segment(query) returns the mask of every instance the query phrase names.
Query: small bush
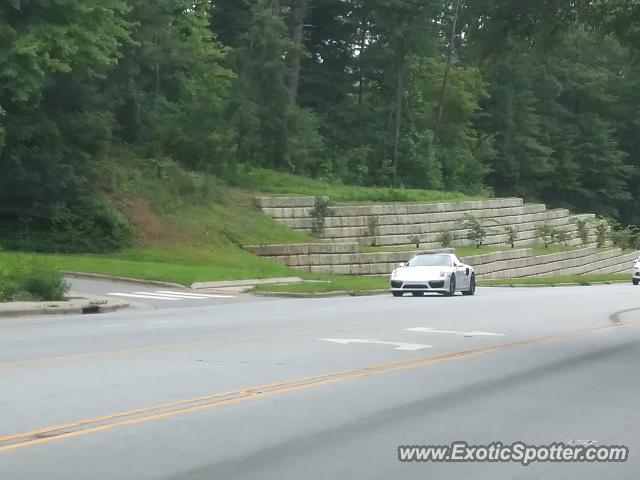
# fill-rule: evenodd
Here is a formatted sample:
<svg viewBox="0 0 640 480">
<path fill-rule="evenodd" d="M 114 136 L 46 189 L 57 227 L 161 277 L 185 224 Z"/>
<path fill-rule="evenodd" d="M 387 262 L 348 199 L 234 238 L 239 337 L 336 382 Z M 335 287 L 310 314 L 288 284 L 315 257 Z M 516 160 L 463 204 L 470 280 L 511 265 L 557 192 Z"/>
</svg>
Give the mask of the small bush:
<svg viewBox="0 0 640 480">
<path fill-rule="evenodd" d="M 317 236 L 321 236 L 324 231 L 325 227 L 325 221 L 327 217 L 331 215 L 331 210 L 329 207 L 329 199 L 318 195 L 315 199 L 313 208 L 310 212 L 312 219 L 312 233 Z"/>
<path fill-rule="evenodd" d="M 466 238 L 474 243 L 477 248 L 481 248 L 486 237 L 490 232 L 488 228 L 484 226 L 482 220 L 470 214 L 466 214 L 460 225 L 461 228 L 467 230 Z"/>
<path fill-rule="evenodd" d="M 604 247 L 610 239 L 610 231 L 611 229 L 609 223 L 605 220 L 600 220 L 595 224 L 596 244 L 598 248 Z"/>
<path fill-rule="evenodd" d="M 379 216 L 372 216 L 368 218 L 368 224 L 367 233 L 370 239 L 370 245 L 375 246 L 377 242 L 378 231 L 379 225 Z"/>
<path fill-rule="evenodd" d="M 629 225 L 623 228 L 619 223 L 614 223 L 610 232 L 609 233 L 610 238 L 615 246 L 626 249 L 640 250 L 640 227 L 633 225 Z"/>
<path fill-rule="evenodd" d="M 507 236 L 507 242 L 511 248 L 515 248 L 515 244 L 518 239 L 519 234 L 517 230 L 514 226 L 509 226 L 505 227 L 505 232 Z"/>
<path fill-rule="evenodd" d="M 30 263 L 16 261 L 5 263 L 0 267 L 0 302 L 13 301 L 58 301 L 63 300 L 70 287 L 61 273 L 43 263 L 34 262 Z"/>
<path fill-rule="evenodd" d="M 563 244 L 564 246 L 568 246 L 568 242 L 571 240 L 571 236 L 568 231 L 562 230 L 558 230 L 556 234 L 556 241 L 559 243 Z"/>
<path fill-rule="evenodd" d="M 581 246 L 586 247 L 589 243 L 589 225 L 590 223 L 588 219 L 580 218 L 574 218 L 573 221 L 577 227 L 578 237 L 581 241 Z"/>
<path fill-rule="evenodd" d="M 456 235 L 453 232 L 449 231 L 443 231 L 438 235 L 437 240 L 443 248 L 447 248 L 451 247 L 453 242 L 457 239 Z"/>
<path fill-rule="evenodd" d="M 420 236 L 416 234 L 415 234 L 407 237 L 408 241 L 415 245 L 417 250 L 418 249 L 419 249 L 422 240 Z"/>
<path fill-rule="evenodd" d="M 555 227 L 546 221 L 544 224 L 538 225 L 536 229 L 538 237 L 542 240 L 546 249 L 550 245 L 556 242 L 557 235 L 558 233 Z"/>
</svg>

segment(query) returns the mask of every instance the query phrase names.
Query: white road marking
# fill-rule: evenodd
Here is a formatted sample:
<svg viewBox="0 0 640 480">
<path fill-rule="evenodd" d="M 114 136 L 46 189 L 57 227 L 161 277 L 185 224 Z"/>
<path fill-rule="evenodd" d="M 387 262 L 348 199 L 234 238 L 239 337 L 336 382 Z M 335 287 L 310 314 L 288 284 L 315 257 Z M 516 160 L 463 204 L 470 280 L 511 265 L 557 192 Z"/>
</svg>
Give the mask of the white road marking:
<svg viewBox="0 0 640 480">
<path fill-rule="evenodd" d="M 156 293 L 166 294 L 178 296 L 185 298 L 203 299 L 210 298 L 235 298 L 231 295 L 209 294 L 204 294 L 188 292 L 184 292 L 163 290 L 160 290 Z"/>
<path fill-rule="evenodd" d="M 203 294 L 188 292 L 161 290 L 151 292 L 149 291 L 138 291 L 130 293 L 109 293 L 106 295 L 134 298 L 164 300 L 206 300 L 214 298 L 234 298 L 234 295 Z"/>
<path fill-rule="evenodd" d="M 172 297 L 160 297 L 156 295 L 147 294 L 143 293 L 136 294 L 120 293 L 109 293 L 106 295 L 115 296 L 119 296 L 131 298 L 155 299 L 158 300 L 180 300 L 180 298 Z"/>
<path fill-rule="evenodd" d="M 487 332 L 477 331 L 466 332 L 445 330 L 439 330 L 428 327 L 418 327 L 414 328 L 409 328 L 405 330 L 407 331 L 424 333 L 447 334 L 451 334 L 461 336 L 507 336 L 503 334 Z"/>
<path fill-rule="evenodd" d="M 394 350 L 410 351 L 414 351 L 431 348 L 430 345 L 417 344 L 400 342 L 395 342 L 383 341 L 375 339 L 339 339 L 321 338 L 317 340 L 336 343 L 345 345 L 353 343 L 367 344 L 371 344 L 390 345 L 394 346 Z"/>
</svg>

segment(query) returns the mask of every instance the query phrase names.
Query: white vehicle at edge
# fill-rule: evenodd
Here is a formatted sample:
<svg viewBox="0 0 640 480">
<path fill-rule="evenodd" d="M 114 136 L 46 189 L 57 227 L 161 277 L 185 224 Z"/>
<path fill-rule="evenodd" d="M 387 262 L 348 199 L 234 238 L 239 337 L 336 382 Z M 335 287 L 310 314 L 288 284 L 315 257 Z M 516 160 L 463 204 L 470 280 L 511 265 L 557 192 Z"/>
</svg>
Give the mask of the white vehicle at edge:
<svg viewBox="0 0 640 480">
<path fill-rule="evenodd" d="M 632 276 L 632 281 L 633 285 L 637 285 L 640 284 L 640 256 L 635 262 L 633 269 Z"/>
<path fill-rule="evenodd" d="M 393 296 L 399 297 L 406 293 L 411 293 L 415 296 L 421 296 L 428 292 L 432 292 L 452 296 L 457 292 L 461 292 L 465 295 L 474 295 L 476 288 L 476 280 L 474 271 L 472 267 L 463 263 L 454 253 L 421 253 L 413 256 L 406 264 L 402 263 L 392 272 L 390 282 L 390 290 Z"/>
</svg>

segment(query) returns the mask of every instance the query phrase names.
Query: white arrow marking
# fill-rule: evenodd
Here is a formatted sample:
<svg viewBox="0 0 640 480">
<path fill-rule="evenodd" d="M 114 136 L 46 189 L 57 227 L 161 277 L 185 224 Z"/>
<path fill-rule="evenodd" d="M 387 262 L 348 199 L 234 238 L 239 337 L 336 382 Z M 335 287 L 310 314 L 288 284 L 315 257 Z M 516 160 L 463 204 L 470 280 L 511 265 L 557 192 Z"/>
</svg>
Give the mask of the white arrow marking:
<svg viewBox="0 0 640 480">
<path fill-rule="evenodd" d="M 423 349 L 431 348 L 431 345 L 416 344 L 410 343 L 396 342 L 392 342 L 382 341 L 374 339 L 319 339 L 317 340 L 342 344 L 345 345 L 352 343 L 372 344 L 389 345 L 393 345 L 395 350 L 411 351 L 415 351 Z"/>
<path fill-rule="evenodd" d="M 451 334 L 461 336 L 505 336 L 507 335 L 496 333 L 477 331 L 466 332 L 443 330 L 439 330 L 427 327 L 417 327 L 415 328 L 409 328 L 405 330 L 408 331 L 424 333 Z"/>
</svg>

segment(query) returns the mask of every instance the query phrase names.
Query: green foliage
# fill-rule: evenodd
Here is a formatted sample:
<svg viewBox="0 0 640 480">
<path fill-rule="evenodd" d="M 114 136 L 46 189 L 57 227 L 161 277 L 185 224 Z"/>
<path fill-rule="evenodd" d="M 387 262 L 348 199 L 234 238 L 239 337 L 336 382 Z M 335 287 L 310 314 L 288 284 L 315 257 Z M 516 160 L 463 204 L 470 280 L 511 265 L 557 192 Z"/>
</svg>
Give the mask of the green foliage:
<svg viewBox="0 0 640 480">
<path fill-rule="evenodd" d="M 311 194 L 321 191 L 338 201 L 441 201 L 494 194 L 521 196 L 555 206 L 595 212 L 627 224 L 640 224 L 637 202 L 640 197 L 640 120 L 639 11 L 638 0 L 522 2 L 518 0 L 459 2 L 431 0 L 325 0 L 321 2 L 283 2 L 279 10 L 266 0 L 28 0 L 10 0 L 0 4 L 0 218 L 5 242 L 24 248 L 43 248 L 49 238 L 31 239 L 28 235 L 51 236 L 56 249 L 112 249 L 127 243 L 125 227 L 86 193 L 102 194 L 108 180 L 101 176 L 115 157 L 118 165 L 130 158 L 157 159 L 157 170 L 178 177 L 170 183 L 189 204 L 195 197 L 209 198 L 210 181 L 197 176 L 203 172 L 214 174 L 224 183 L 265 191 Z M 180 164 L 187 172 L 171 172 L 170 162 Z M 150 174 L 144 164 L 132 177 Z M 281 175 L 254 168 L 278 169 Z"/>
<path fill-rule="evenodd" d="M 450 248 L 455 240 L 457 239 L 457 237 L 455 233 L 451 231 L 443 231 L 438 234 L 437 238 L 437 242 L 444 248 Z"/>
<path fill-rule="evenodd" d="M 548 222 L 544 222 L 536 227 L 537 236 L 543 241 L 545 248 L 548 248 L 550 244 L 556 243 L 557 239 L 558 231 L 553 225 Z"/>
<path fill-rule="evenodd" d="M 422 239 L 420 235 L 415 234 L 407 237 L 408 241 L 415 245 L 416 249 L 419 249 L 422 241 Z"/>
<path fill-rule="evenodd" d="M 517 229 L 514 226 L 510 225 L 506 227 L 505 228 L 505 232 L 507 236 L 507 241 L 509 245 L 511 248 L 515 248 L 515 244 L 518 239 L 519 233 Z"/>
<path fill-rule="evenodd" d="M 482 220 L 471 214 L 466 214 L 460 224 L 460 228 L 467 230 L 466 238 L 474 243 L 477 248 L 479 248 L 483 246 L 485 238 L 491 232 L 484 224 Z"/>
<path fill-rule="evenodd" d="M 596 222 L 595 226 L 596 244 L 598 248 L 604 247 L 610 239 L 610 235 L 611 227 L 607 220 L 601 220 Z"/>
<path fill-rule="evenodd" d="M 581 241 L 581 246 L 585 247 L 589 244 L 590 228 L 590 223 L 589 219 L 585 218 L 574 218 L 573 221 L 576 224 L 578 237 Z"/>
<path fill-rule="evenodd" d="M 22 261 L 14 259 L 4 259 L 0 264 L 0 302 L 15 301 L 58 301 L 63 300 L 70 287 L 60 272 L 40 261 Z"/>
<path fill-rule="evenodd" d="M 367 220 L 367 233 L 370 240 L 371 246 L 375 246 L 377 242 L 377 238 L 379 226 L 379 216 L 370 216 Z"/>
<path fill-rule="evenodd" d="M 325 227 L 325 221 L 327 217 L 331 215 L 331 210 L 329 207 L 329 198 L 322 196 L 317 196 L 314 202 L 314 206 L 309 212 L 312 219 L 312 233 L 317 236 L 319 236 L 323 234 Z"/>
<path fill-rule="evenodd" d="M 611 229 L 608 236 L 614 245 L 623 249 L 640 250 L 640 226 L 632 225 L 623 226 L 616 222 L 612 222 Z"/>
<path fill-rule="evenodd" d="M 59 203 L 52 206 L 46 218 L 23 218 L 8 222 L 4 222 L 0 228 L 0 245 L 7 249 L 40 252 L 85 252 L 98 253 L 115 251 L 130 245 L 133 239 L 132 229 L 124 217 L 110 205 L 95 197 L 85 197 L 70 205 Z"/>
<path fill-rule="evenodd" d="M 556 234 L 555 239 L 558 243 L 568 246 L 568 243 L 571 239 L 571 235 L 565 230 L 557 230 Z"/>
</svg>

